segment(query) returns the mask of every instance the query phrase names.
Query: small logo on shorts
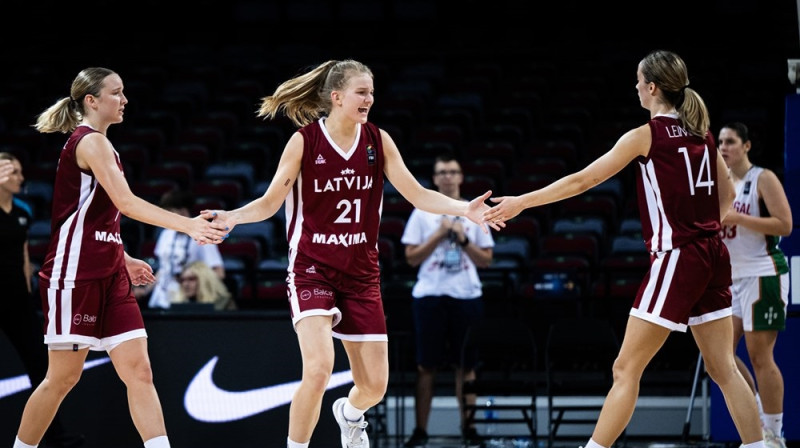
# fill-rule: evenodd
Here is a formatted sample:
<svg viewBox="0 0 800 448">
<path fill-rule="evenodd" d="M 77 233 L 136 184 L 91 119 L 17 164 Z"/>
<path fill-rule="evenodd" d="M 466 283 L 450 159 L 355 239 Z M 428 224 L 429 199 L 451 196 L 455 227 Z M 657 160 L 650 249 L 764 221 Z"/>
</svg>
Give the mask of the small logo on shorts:
<svg viewBox="0 0 800 448">
<path fill-rule="evenodd" d="M 333 297 L 333 291 L 324 289 L 314 288 L 313 293 L 315 296 L 322 297 Z"/>
<path fill-rule="evenodd" d="M 306 273 L 311 274 L 317 274 L 316 269 L 314 265 L 311 266 L 305 270 Z"/>
<path fill-rule="evenodd" d="M 772 325 L 773 321 L 777 319 L 779 315 L 777 311 L 775 311 L 774 307 L 770 306 L 764 316 L 764 317 L 769 325 Z"/>
<path fill-rule="evenodd" d="M 300 294 L 300 299 L 303 300 L 307 300 L 311 299 L 312 294 L 311 293 L 309 290 L 303 290 Z"/>
<path fill-rule="evenodd" d="M 83 324 L 87 324 L 92 325 L 96 322 L 97 318 L 96 316 L 85 314 L 81 315 L 81 314 L 74 315 L 72 323 L 76 326 Z"/>
</svg>

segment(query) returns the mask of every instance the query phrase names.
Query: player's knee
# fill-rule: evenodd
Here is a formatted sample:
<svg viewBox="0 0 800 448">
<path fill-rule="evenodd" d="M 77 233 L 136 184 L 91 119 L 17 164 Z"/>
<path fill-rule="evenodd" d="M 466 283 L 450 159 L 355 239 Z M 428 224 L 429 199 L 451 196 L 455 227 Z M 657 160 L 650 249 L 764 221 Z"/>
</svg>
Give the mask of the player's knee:
<svg viewBox="0 0 800 448">
<path fill-rule="evenodd" d="M 48 375 L 42 383 L 42 387 L 47 389 L 58 395 L 63 396 L 70 392 L 80 379 L 82 371 L 77 371 L 75 372 L 65 372 L 56 374 L 48 373 Z"/>
<path fill-rule="evenodd" d="M 750 361 L 753 367 L 753 369 L 757 371 L 763 369 L 769 368 L 775 364 L 774 359 L 771 353 L 764 351 L 754 354 L 750 354 Z"/>
<path fill-rule="evenodd" d="M 629 359 L 625 359 L 621 357 L 617 357 L 613 363 L 612 368 L 612 375 L 615 383 L 628 382 L 638 382 L 640 379 L 643 371 L 643 367 Z"/>
<path fill-rule="evenodd" d="M 708 359 L 704 357 L 704 362 L 706 371 L 712 380 L 721 387 L 729 384 L 736 375 L 742 376 L 741 375 L 734 363 L 723 362 L 722 360 L 716 359 Z"/>
<path fill-rule="evenodd" d="M 133 384 L 153 384 L 153 373 L 149 362 L 144 361 L 142 362 L 138 362 L 132 365 L 122 369 L 118 369 L 118 374 L 120 378 L 126 385 L 130 386 Z"/>
<path fill-rule="evenodd" d="M 379 402 L 386 393 L 387 389 L 387 380 L 378 376 L 369 376 L 363 381 L 356 385 L 362 393 L 370 397 L 374 402 Z"/>
<path fill-rule="evenodd" d="M 310 387 L 321 393 L 325 393 L 324 392 L 331 377 L 331 369 L 327 369 L 321 366 L 304 369 L 302 381 L 306 387 Z"/>
</svg>

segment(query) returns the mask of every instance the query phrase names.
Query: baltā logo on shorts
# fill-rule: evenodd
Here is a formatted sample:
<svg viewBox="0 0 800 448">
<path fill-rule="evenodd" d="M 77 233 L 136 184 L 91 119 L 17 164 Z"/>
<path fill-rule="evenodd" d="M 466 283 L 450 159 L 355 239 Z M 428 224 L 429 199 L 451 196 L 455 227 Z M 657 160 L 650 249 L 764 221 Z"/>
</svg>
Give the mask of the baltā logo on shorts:
<svg viewBox="0 0 800 448">
<path fill-rule="evenodd" d="M 72 324 L 76 326 L 79 326 L 83 324 L 87 325 L 92 326 L 96 323 L 97 317 L 96 315 L 81 314 L 79 313 L 73 316 Z"/>
</svg>

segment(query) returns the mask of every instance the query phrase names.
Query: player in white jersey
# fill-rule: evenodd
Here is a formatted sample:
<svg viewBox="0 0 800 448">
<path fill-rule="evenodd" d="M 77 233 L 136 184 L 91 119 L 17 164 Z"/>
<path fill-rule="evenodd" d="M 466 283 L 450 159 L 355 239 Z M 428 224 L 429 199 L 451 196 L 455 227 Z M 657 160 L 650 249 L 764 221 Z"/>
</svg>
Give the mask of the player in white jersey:
<svg viewBox="0 0 800 448">
<path fill-rule="evenodd" d="M 783 433 L 783 406 L 784 384 L 782 375 L 773 355 L 778 332 L 785 329 L 789 287 L 788 263 L 784 254 L 778 246 L 781 236 L 789 236 L 793 225 L 790 207 L 781 183 L 775 173 L 752 163 L 749 156 L 752 145 L 747 126 L 739 121 L 722 126 L 719 136 L 719 146 L 735 184 L 736 196 L 732 209 L 723 221 L 722 237 L 731 255 L 732 278 L 733 282 L 731 287 L 734 331 L 734 351 L 744 335 L 747 350 L 755 375 L 755 382 L 747 366 L 737 357 L 737 366 L 759 399 L 765 442 L 769 448 L 785 448 Z"/>
</svg>

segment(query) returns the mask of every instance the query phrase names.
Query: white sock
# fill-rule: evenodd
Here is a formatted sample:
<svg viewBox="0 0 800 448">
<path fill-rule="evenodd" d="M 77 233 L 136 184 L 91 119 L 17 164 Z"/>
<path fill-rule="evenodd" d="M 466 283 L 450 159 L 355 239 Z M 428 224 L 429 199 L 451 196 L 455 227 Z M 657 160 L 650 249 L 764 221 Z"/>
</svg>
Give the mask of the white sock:
<svg viewBox="0 0 800 448">
<path fill-rule="evenodd" d="M 169 441 L 166 435 L 162 436 L 158 436 L 148 440 L 144 442 L 144 448 L 171 448 Z"/>
<path fill-rule="evenodd" d="M 37 445 L 29 445 L 22 442 L 17 436 L 14 443 L 13 448 L 36 448 L 39 446 Z"/>
<path fill-rule="evenodd" d="M 303 443 L 295 442 L 290 439 L 287 436 L 287 448 L 306 448 L 308 447 L 310 442 Z"/>
<path fill-rule="evenodd" d="M 769 429 L 773 431 L 774 434 L 780 437 L 782 436 L 783 416 L 783 412 L 778 414 L 764 414 L 764 426 Z"/>
<path fill-rule="evenodd" d="M 348 399 L 343 407 L 343 414 L 346 420 L 353 422 L 359 421 L 364 413 L 365 415 L 366 410 L 357 409 L 352 405 Z"/>
<path fill-rule="evenodd" d="M 608 447 L 604 447 L 593 440 L 591 437 L 589 441 L 584 448 L 606 448 Z"/>
</svg>

